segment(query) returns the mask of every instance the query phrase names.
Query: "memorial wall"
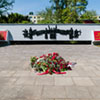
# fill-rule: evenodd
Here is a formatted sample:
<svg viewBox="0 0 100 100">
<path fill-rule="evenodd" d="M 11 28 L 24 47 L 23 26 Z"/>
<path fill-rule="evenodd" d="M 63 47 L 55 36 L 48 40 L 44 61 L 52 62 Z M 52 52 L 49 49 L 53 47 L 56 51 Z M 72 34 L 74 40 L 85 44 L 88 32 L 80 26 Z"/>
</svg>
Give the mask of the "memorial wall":
<svg viewBox="0 0 100 100">
<path fill-rule="evenodd" d="M 32 24 L 0 24 L 0 31 L 8 31 L 10 35 L 9 38 L 10 41 L 92 41 L 93 39 L 93 32 L 96 31 L 100 31 L 100 25 L 96 24 L 61 24 L 55 25 L 51 24 L 47 25 L 49 24 L 44 25 Z"/>
</svg>

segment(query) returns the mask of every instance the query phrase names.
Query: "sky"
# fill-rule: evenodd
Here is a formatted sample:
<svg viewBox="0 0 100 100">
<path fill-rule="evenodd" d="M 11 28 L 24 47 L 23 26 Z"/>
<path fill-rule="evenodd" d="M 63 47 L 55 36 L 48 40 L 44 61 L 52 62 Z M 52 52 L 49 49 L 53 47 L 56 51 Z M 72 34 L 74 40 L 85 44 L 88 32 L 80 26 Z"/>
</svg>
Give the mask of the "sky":
<svg viewBox="0 0 100 100">
<path fill-rule="evenodd" d="M 12 12 L 16 12 L 24 15 L 28 15 L 30 11 L 31 12 L 35 12 L 33 13 L 35 14 L 40 11 L 44 10 L 46 7 L 50 7 L 51 3 L 50 4 L 49 0 L 15 0 L 14 7 L 13 5 L 13 10 L 9 11 Z M 99 16 L 100 14 L 100 6 L 99 8 L 100 4 L 100 0 L 88 0 L 88 3 L 87 10 L 95 10 L 96 11 Z"/>
</svg>

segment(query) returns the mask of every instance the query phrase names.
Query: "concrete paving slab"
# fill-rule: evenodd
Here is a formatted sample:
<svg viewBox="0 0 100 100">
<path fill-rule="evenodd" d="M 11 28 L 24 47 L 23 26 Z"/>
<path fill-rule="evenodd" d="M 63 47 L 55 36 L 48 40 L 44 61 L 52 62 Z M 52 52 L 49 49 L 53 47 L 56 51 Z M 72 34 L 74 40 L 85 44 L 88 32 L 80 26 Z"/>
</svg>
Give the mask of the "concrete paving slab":
<svg viewBox="0 0 100 100">
<path fill-rule="evenodd" d="M 73 77 L 73 80 L 76 86 L 94 86 L 94 84 L 90 78 L 88 77 Z"/>
<path fill-rule="evenodd" d="M 55 85 L 58 86 L 73 86 L 74 84 L 71 77 L 55 77 Z"/>
<path fill-rule="evenodd" d="M 61 99 L 66 98 L 65 90 L 64 87 L 56 86 L 44 86 L 42 97 L 43 98 L 63 98 Z"/>
<path fill-rule="evenodd" d="M 100 77 L 93 77 L 91 78 L 93 82 L 94 82 L 96 86 L 100 86 Z"/>
<path fill-rule="evenodd" d="M 89 89 L 88 87 L 89 91 L 94 99 L 100 99 L 100 87 L 92 87 L 90 88 L 89 86 Z"/>
<path fill-rule="evenodd" d="M 15 85 L 24 85 L 22 86 L 27 85 L 33 85 L 35 83 L 35 79 L 37 78 L 34 77 L 21 77 L 16 81 Z"/>
<path fill-rule="evenodd" d="M 92 97 L 88 91 L 89 90 L 85 87 L 81 87 L 75 86 L 73 87 L 66 87 L 66 92 L 67 98 L 75 99 L 79 98 L 80 99 L 84 98 L 85 99 L 89 99 L 87 98 L 91 99 Z"/>
<path fill-rule="evenodd" d="M 41 77 L 36 77 L 35 85 L 54 85 L 54 78 L 49 76 L 45 76 Z"/>
<path fill-rule="evenodd" d="M 40 86 L 23 86 L 22 90 L 20 91 L 19 92 L 17 96 L 16 97 L 16 98 L 23 99 L 40 99 L 41 97 L 42 91 L 42 87 Z"/>
</svg>

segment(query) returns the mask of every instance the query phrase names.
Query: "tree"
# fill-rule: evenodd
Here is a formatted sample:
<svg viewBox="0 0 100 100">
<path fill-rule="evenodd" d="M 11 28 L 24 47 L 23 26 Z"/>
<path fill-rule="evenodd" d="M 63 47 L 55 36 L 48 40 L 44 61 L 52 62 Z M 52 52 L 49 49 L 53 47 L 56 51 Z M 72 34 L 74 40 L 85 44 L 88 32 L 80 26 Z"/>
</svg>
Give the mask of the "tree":
<svg viewBox="0 0 100 100">
<path fill-rule="evenodd" d="M 81 15 L 79 20 L 82 22 L 86 21 L 90 21 L 94 23 L 99 23 L 99 20 L 97 18 L 97 12 L 93 10 L 89 11 L 87 11 Z"/>
<path fill-rule="evenodd" d="M 55 12 L 56 16 L 57 23 L 76 23 L 78 19 L 78 15 L 79 16 L 84 13 L 84 12 L 86 9 L 87 3 L 88 5 L 88 0 L 51 0 L 51 1 L 53 4 L 52 5 Z"/>
<path fill-rule="evenodd" d="M 58 23 L 62 23 L 62 13 L 64 9 L 65 4 L 63 3 L 65 3 L 64 0 L 51 0 L 49 1 L 53 4 L 52 5 L 54 11 L 55 17 L 56 22 Z"/>
<path fill-rule="evenodd" d="M 53 11 L 52 6 L 51 8 L 47 8 L 43 11 L 42 11 L 37 14 L 43 18 L 43 20 L 41 20 L 37 23 L 41 24 L 54 23 L 56 23 L 55 16 L 54 12 Z"/>
<path fill-rule="evenodd" d="M 29 15 L 34 15 L 34 13 L 33 12 L 29 12 Z"/>
<path fill-rule="evenodd" d="M 96 11 L 92 10 L 93 11 L 87 11 L 84 13 L 82 13 L 84 14 L 80 16 L 80 19 L 85 20 L 96 20 L 97 13 L 96 12 Z"/>
<path fill-rule="evenodd" d="M 0 15 L 1 15 L 11 9 L 13 5 L 14 1 L 15 0 L 0 0 Z"/>
<path fill-rule="evenodd" d="M 63 9 L 62 17 L 63 23 L 78 23 L 78 13 L 77 15 L 76 11 L 72 11 L 69 9 L 65 9 L 64 11 Z"/>
<path fill-rule="evenodd" d="M 20 14 L 16 13 L 10 13 L 12 14 L 8 14 L 8 16 L 1 15 L 0 19 L 0 23 L 30 23 L 30 21 L 28 17 L 29 16 L 24 16 Z"/>
<path fill-rule="evenodd" d="M 7 16 L 1 15 L 0 18 L 0 23 L 7 23 L 8 21 L 8 20 Z"/>
</svg>

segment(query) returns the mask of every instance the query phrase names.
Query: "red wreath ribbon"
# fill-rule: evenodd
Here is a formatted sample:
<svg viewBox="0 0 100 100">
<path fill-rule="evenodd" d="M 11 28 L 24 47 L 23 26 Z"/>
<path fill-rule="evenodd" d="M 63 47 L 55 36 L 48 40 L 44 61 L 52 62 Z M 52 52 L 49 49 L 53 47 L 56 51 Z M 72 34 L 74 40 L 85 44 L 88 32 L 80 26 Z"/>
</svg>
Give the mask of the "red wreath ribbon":
<svg viewBox="0 0 100 100">
<path fill-rule="evenodd" d="M 37 75 L 42 75 L 49 74 L 49 69 L 44 72 L 42 73 L 37 73 Z M 58 72 L 54 70 L 52 71 L 56 74 L 66 74 L 66 72 Z"/>
<path fill-rule="evenodd" d="M 66 72 L 58 72 L 54 70 L 52 71 L 56 74 L 66 74 Z"/>
<path fill-rule="evenodd" d="M 49 73 L 49 71 L 47 69 L 45 72 L 41 73 L 37 73 L 37 75 L 44 75 Z"/>
</svg>

